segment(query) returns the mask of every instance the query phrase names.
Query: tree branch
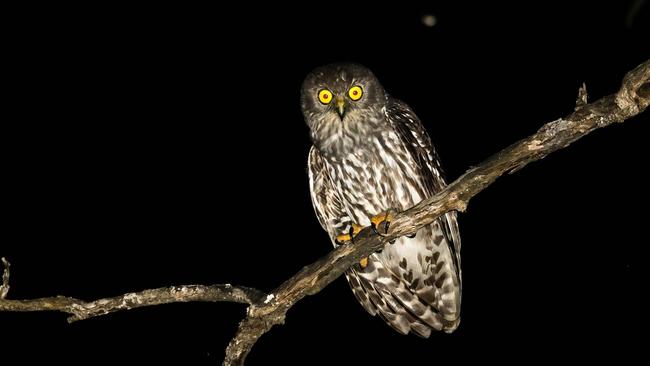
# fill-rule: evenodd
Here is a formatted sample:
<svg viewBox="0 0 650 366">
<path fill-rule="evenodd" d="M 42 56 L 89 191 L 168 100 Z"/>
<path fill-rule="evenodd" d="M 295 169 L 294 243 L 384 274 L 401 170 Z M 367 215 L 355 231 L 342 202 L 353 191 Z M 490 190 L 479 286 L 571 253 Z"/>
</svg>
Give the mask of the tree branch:
<svg viewBox="0 0 650 366">
<path fill-rule="evenodd" d="M 167 287 L 88 302 L 66 297 L 58 297 L 29 300 L 4 300 L 8 289 L 8 265 L 5 261 L 5 273 L 0 291 L 0 311 L 36 311 L 55 310 L 71 314 L 70 322 L 125 309 L 175 302 L 202 301 L 230 301 L 250 304 L 246 318 L 240 323 L 237 333 L 226 349 L 224 365 L 242 365 L 247 355 L 259 338 L 277 324 L 283 324 L 287 310 L 304 297 L 317 293 L 361 259 L 384 247 L 389 240 L 411 233 L 433 221 L 448 211 L 465 211 L 469 200 L 505 173 L 512 173 L 568 145 L 595 130 L 615 123 L 619 123 L 644 111 L 650 103 L 650 61 L 646 61 L 626 75 L 618 92 L 588 104 L 585 85 L 580 90 L 575 111 L 568 116 L 548 123 L 531 136 L 511 145 L 465 173 L 440 192 L 406 211 L 396 214 L 385 237 L 379 236 L 370 228 L 363 229 L 351 244 L 342 245 L 314 263 L 305 267 L 268 295 L 254 289 L 224 285 L 204 286 L 196 285 Z"/>
<path fill-rule="evenodd" d="M 199 285 L 193 285 L 173 286 L 146 290 L 88 302 L 74 298 L 61 296 L 24 300 L 8 300 L 0 296 L 0 311 L 30 312 L 35 311 L 58 311 L 73 315 L 67 319 L 70 323 L 123 310 L 128 310 L 136 308 L 170 303 L 199 301 L 204 302 L 232 302 L 250 304 L 259 302 L 267 295 L 259 291 L 251 288 L 226 284 L 209 286 Z M 5 294 L 4 289 L 8 289 L 9 273 L 9 263 L 3 258 L 5 269 L 1 294 Z"/>
</svg>

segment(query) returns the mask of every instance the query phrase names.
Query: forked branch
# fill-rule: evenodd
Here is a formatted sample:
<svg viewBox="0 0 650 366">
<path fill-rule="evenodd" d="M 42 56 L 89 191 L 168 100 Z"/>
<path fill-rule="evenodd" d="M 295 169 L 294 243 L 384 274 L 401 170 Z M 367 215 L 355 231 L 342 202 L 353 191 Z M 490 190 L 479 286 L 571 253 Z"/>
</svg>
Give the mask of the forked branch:
<svg viewBox="0 0 650 366">
<path fill-rule="evenodd" d="M 304 297 L 317 293 L 342 274 L 356 262 L 382 248 L 389 240 L 411 233 L 428 224 L 448 211 L 465 211 L 469 200 L 505 173 L 512 173 L 532 162 L 541 159 L 555 151 L 565 147 L 596 129 L 622 122 L 644 111 L 650 102 L 650 61 L 646 61 L 626 75 L 618 92 L 588 104 L 585 86 L 580 88 L 575 111 L 569 115 L 546 124 L 531 136 L 513 144 L 489 158 L 480 165 L 469 170 L 439 193 L 396 215 L 386 236 L 381 237 L 368 228 L 361 231 L 354 242 L 339 247 L 317 261 L 305 267 L 268 295 L 253 289 L 224 285 L 202 286 L 198 285 L 170 287 L 144 291 L 90 302 L 64 297 L 58 297 L 29 300 L 4 300 L 9 287 L 8 263 L 4 263 L 7 271 L 0 289 L 0 311 L 37 311 L 54 310 L 69 313 L 72 321 L 130 308 L 176 302 L 199 301 L 230 301 L 250 304 L 246 318 L 240 323 L 238 331 L 226 349 L 224 365 L 241 365 L 257 340 L 274 325 L 283 323 L 287 310 Z"/>
</svg>

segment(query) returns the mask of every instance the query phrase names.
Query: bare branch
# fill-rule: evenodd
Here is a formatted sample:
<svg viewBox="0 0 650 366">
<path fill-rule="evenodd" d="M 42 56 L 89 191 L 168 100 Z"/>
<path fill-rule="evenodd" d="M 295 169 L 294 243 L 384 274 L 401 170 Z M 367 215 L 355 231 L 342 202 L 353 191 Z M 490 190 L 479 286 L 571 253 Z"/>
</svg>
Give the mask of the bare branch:
<svg viewBox="0 0 650 366">
<path fill-rule="evenodd" d="M 86 302 L 75 298 L 60 296 L 26 300 L 10 300 L 4 299 L 0 300 L 0 311 L 28 312 L 33 311 L 56 311 L 63 312 L 73 315 L 67 319 L 71 322 L 82 320 L 123 310 L 170 303 L 199 301 L 204 302 L 233 302 L 251 304 L 259 302 L 266 294 L 254 289 L 226 284 L 206 286 L 202 285 L 193 285 L 173 286 L 146 290 L 98 300 L 90 302 Z"/>
<path fill-rule="evenodd" d="M 246 318 L 240 323 L 237 333 L 226 349 L 224 365 L 242 365 L 247 355 L 259 338 L 277 324 L 283 324 L 287 310 L 307 295 L 315 295 L 355 263 L 382 248 L 389 240 L 412 233 L 449 211 L 465 211 L 469 200 L 505 173 L 511 173 L 564 147 L 595 130 L 615 123 L 619 123 L 644 111 L 650 103 L 650 61 L 646 61 L 626 75 L 619 91 L 615 94 L 604 97 L 588 105 L 584 84 L 579 93 L 576 111 L 568 116 L 548 123 L 531 136 L 519 141 L 489 158 L 480 165 L 469 170 L 439 193 L 396 215 L 386 236 L 378 236 L 371 228 L 365 228 L 355 237 L 355 241 L 339 247 L 317 261 L 305 267 L 268 295 L 254 289 L 224 285 L 205 286 L 195 285 L 160 288 L 89 302 L 67 297 L 58 297 L 29 300 L 8 300 L 0 298 L 0 311 L 39 311 L 54 310 L 71 314 L 70 322 L 121 310 L 174 302 L 203 301 L 230 301 L 250 304 Z M 4 259 L 5 273 L 0 293 L 6 295 L 9 277 L 8 264 Z"/>
</svg>

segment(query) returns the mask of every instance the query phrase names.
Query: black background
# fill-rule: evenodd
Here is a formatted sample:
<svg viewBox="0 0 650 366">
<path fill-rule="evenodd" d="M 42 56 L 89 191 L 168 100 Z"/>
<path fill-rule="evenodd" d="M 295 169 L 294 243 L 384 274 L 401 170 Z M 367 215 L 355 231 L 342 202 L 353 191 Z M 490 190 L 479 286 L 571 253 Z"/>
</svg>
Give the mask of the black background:
<svg viewBox="0 0 650 366">
<path fill-rule="evenodd" d="M 649 57 L 648 29 L 650 4 L 633 0 L 605 3 L 493 5 L 435 4 L 407 7 L 372 5 L 372 12 L 335 2 L 321 2 L 319 7 L 242 5 L 240 9 L 153 6 L 149 8 L 32 8 L 10 13 L 4 56 L 6 85 L 3 119 L 3 232 L 0 253 L 12 262 L 11 299 L 31 298 L 61 294 L 89 300 L 169 284 L 234 283 L 268 291 L 332 248 L 312 211 L 305 163 L 310 145 L 298 102 L 301 81 L 312 68 L 333 61 L 357 61 L 372 69 L 390 93 L 406 102 L 417 112 L 433 138 L 450 179 L 547 122 L 572 112 L 580 83 L 586 82 L 591 101 L 616 91 L 624 74 Z M 647 271 L 645 257 L 648 197 L 646 181 L 648 113 L 623 124 L 601 130 L 511 176 L 504 177 L 473 199 L 460 221 L 463 244 L 463 322 L 453 335 L 434 333 L 428 340 L 400 335 L 362 310 L 342 278 L 318 294 L 301 301 L 288 313 L 287 322 L 262 338 L 249 357 L 249 364 L 441 362 L 466 360 L 521 361 L 640 356 L 647 326 Z M 63 313 L 0 313 L 0 353 L 9 365 L 39 360 L 79 362 L 110 361 L 176 361 L 186 364 L 217 364 L 245 309 L 243 305 L 196 303 L 139 309 L 67 325 Z M 436 15 L 436 26 L 425 27 L 420 18 L 429 13 Z"/>
</svg>

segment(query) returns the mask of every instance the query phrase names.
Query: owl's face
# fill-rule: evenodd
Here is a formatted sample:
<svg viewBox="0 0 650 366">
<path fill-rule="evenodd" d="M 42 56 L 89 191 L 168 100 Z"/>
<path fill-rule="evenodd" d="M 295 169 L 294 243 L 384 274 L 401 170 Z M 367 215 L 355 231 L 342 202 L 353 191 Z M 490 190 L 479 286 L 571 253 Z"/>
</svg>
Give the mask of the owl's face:
<svg viewBox="0 0 650 366">
<path fill-rule="evenodd" d="M 385 91 L 371 71 L 360 65 L 340 63 L 320 67 L 311 72 L 304 81 L 301 92 L 301 106 L 306 121 L 311 131 L 312 140 L 321 153 L 330 157 L 352 152 L 368 143 L 370 137 L 386 127 L 385 109 L 387 98 Z"/>
</svg>

